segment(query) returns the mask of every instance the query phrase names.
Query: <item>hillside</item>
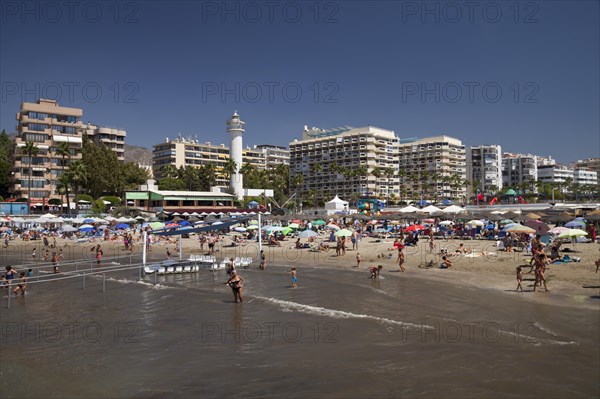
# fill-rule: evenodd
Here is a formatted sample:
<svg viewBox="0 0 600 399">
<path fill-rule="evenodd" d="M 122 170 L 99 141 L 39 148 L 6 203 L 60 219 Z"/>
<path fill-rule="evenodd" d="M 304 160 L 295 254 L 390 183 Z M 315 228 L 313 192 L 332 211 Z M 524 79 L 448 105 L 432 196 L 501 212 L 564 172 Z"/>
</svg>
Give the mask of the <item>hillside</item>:
<svg viewBox="0 0 600 399">
<path fill-rule="evenodd" d="M 134 162 L 146 165 L 152 165 L 152 151 L 144 147 L 125 144 L 124 147 L 125 151 L 124 152 L 125 162 Z"/>
</svg>

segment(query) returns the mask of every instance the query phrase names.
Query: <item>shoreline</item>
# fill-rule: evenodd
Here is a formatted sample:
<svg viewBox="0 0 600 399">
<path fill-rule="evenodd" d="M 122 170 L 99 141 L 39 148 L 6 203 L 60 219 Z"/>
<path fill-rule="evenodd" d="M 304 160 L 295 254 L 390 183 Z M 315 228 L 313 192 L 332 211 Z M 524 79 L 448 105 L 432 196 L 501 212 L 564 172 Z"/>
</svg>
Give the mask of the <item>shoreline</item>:
<svg viewBox="0 0 600 399">
<path fill-rule="evenodd" d="M 346 255 L 334 256 L 334 249 L 324 252 L 310 252 L 306 249 L 294 249 L 292 241 L 285 241 L 281 247 L 263 246 L 267 257 L 267 272 L 270 267 L 299 267 L 300 274 L 303 267 L 310 267 L 366 273 L 369 266 L 383 265 L 383 275 L 401 279 L 405 274 L 409 278 L 415 278 L 503 293 L 525 301 L 567 307 L 600 310 L 600 273 L 595 273 L 594 258 L 600 249 L 600 245 L 593 243 L 576 245 L 577 255 L 583 259 L 580 263 L 551 264 L 547 273 L 549 290 L 547 294 L 543 291 L 531 292 L 533 274 L 524 273 L 524 292 L 516 292 L 515 267 L 526 263 L 530 257 L 521 253 L 500 253 L 474 257 L 468 255 L 450 256 L 454 266 L 448 270 L 438 268 L 440 253 L 429 252 L 423 239 L 416 247 L 405 247 L 407 272 L 399 272 L 396 260 L 396 251 L 390 249 L 392 241 L 374 241 L 368 238 L 360 241 L 358 251 L 347 249 Z M 128 258 L 129 254 L 125 252 L 121 241 L 100 241 L 79 243 L 62 239 L 57 241 L 58 247 L 66 249 L 64 262 L 78 260 L 93 261 L 88 252 L 92 245 L 101 244 L 105 252 L 106 262 L 114 254 Z M 245 256 L 254 258 L 250 268 L 257 267 L 258 247 L 255 241 L 234 247 L 222 246 L 220 251 L 215 254 L 219 263 L 224 258 Z M 41 242 L 21 242 L 1 251 L 2 259 L 18 257 L 27 257 L 33 247 L 40 247 Z M 489 242 L 454 240 L 445 241 L 436 240 L 437 248 L 448 247 L 450 254 L 452 248 L 462 243 L 476 252 L 485 245 L 490 246 Z M 153 262 L 166 259 L 166 248 L 177 249 L 179 244 L 159 242 L 148 255 L 148 261 Z M 182 259 L 187 259 L 190 254 L 207 253 L 200 251 L 197 237 L 182 239 Z M 36 261 L 28 260 L 17 267 L 51 267 L 49 262 L 41 262 L 42 254 L 40 250 Z M 356 268 L 356 252 L 361 254 L 361 268 Z M 141 248 L 131 256 L 141 258 Z M 433 268 L 419 267 L 433 261 Z M 386 259 L 376 258 L 385 253 Z"/>
</svg>

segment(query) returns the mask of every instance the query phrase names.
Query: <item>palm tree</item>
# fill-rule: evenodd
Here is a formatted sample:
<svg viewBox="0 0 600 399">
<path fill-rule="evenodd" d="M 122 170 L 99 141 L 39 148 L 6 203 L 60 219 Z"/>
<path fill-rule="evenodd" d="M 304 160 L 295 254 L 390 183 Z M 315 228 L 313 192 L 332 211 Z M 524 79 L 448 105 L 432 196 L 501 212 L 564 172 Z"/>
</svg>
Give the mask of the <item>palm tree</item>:
<svg viewBox="0 0 600 399">
<path fill-rule="evenodd" d="M 293 178 L 293 183 L 295 188 L 296 194 L 296 199 L 297 203 L 301 203 L 300 198 L 299 192 L 299 188 L 304 184 L 304 177 L 301 172 L 298 172 Z"/>
<path fill-rule="evenodd" d="M 371 171 L 371 175 L 375 177 L 375 191 L 376 195 L 378 194 L 378 190 L 377 189 L 378 185 L 378 181 L 382 174 L 382 170 L 380 167 L 376 167 Z"/>
<path fill-rule="evenodd" d="M 237 170 L 238 166 L 236 162 L 232 158 L 228 158 L 223 167 L 223 173 L 225 174 L 226 180 L 230 180 L 232 175 L 234 175 Z"/>
<path fill-rule="evenodd" d="M 71 154 L 71 150 L 68 142 L 61 142 L 55 152 L 57 155 L 62 156 L 62 175 L 66 174 L 65 173 L 65 169 L 66 165 L 65 158 L 69 158 L 70 161 Z M 67 207 L 67 211 L 70 217 L 70 206 L 68 186 L 68 178 L 67 181 L 63 183 L 63 187 L 66 195 L 67 203 L 66 201 Z M 61 196 L 61 209 L 62 207 L 62 194 Z"/>
<path fill-rule="evenodd" d="M 79 188 L 85 185 L 87 181 L 87 171 L 85 165 L 82 161 L 78 160 L 71 164 L 70 169 L 67 173 L 68 175 L 68 179 L 73 186 L 74 190 L 74 194 L 76 203 L 75 208 L 75 214 L 78 215 L 78 202 Z"/>
<path fill-rule="evenodd" d="M 404 200 L 403 199 L 403 192 L 405 192 L 405 190 L 404 186 L 406 175 L 407 177 L 406 171 L 404 168 L 400 168 L 398 173 L 400 190 L 400 201 Z"/>
<path fill-rule="evenodd" d="M 242 165 L 240 169 L 240 173 L 244 176 L 245 183 L 248 188 L 259 188 L 259 187 L 256 183 L 257 176 L 256 175 L 256 167 L 252 164 L 248 162 L 246 162 L 246 163 Z"/>
<path fill-rule="evenodd" d="M 166 164 L 160 168 L 160 174 L 161 178 L 177 178 L 178 176 L 178 171 L 176 167 L 174 165 L 170 164 Z"/>
<path fill-rule="evenodd" d="M 394 169 L 391 167 L 387 167 L 383 170 L 383 174 L 385 175 L 387 182 L 388 187 L 387 190 L 387 197 L 389 200 L 390 194 L 390 189 L 391 185 L 390 180 L 394 175 Z"/>
<path fill-rule="evenodd" d="M 28 204 L 31 205 L 31 198 L 30 194 L 31 190 L 32 168 L 32 157 L 39 153 L 39 149 L 34 142 L 27 141 L 24 146 L 22 152 L 28 155 L 29 178 L 28 179 L 28 194 L 27 196 L 28 200 Z"/>
</svg>

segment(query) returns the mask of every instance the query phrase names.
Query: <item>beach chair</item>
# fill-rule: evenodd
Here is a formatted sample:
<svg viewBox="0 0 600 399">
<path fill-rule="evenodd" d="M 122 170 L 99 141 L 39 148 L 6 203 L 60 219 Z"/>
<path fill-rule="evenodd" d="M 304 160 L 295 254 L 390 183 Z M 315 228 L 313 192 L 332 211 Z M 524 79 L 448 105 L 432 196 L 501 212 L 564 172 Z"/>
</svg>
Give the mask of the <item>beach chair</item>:
<svg viewBox="0 0 600 399">
<path fill-rule="evenodd" d="M 166 267 L 165 275 L 166 274 L 173 274 L 175 270 L 175 267 L 171 266 L 170 266 Z"/>
<path fill-rule="evenodd" d="M 156 272 L 160 275 L 164 275 L 166 272 L 166 271 L 165 267 L 159 267 L 158 271 Z"/>
<path fill-rule="evenodd" d="M 178 274 L 182 273 L 183 271 L 183 267 L 181 266 L 177 266 L 176 265 L 175 270 L 174 272 Z"/>
<path fill-rule="evenodd" d="M 151 268 L 152 267 L 147 266 L 145 266 L 144 269 L 144 273 L 147 274 L 152 274 L 156 272 Z"/>
<path fill-rule="evenodd" d="M 190 265 L 186 265 L 185 267 L 184 265 L 183 272 L 186 273 L 191 273 L 192 271 L 192 266 Z"/>
</svg>

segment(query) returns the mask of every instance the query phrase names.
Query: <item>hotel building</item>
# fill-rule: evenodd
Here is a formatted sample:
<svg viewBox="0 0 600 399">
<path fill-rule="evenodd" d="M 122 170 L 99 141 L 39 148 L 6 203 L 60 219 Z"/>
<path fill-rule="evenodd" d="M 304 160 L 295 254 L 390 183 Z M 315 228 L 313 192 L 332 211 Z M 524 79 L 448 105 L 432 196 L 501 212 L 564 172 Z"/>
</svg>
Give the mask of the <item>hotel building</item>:
<svg viewBox="0 0 600 399">
<path fill-rule="evenodd" d="M 478 192 L 484 194 L 488 193 L 491 194 L 501 190 L 503 186 L 502 181 L 502 154 L 500 145 L 482 145 L 469 148 L 466 152 L 466 161 L 467 179 L 474 183 L 469 186 L 469 195 L 474 195 Z"/>
<path fill-rule="evenodd" d="M 502 178 L 504 187 L 508 188 L 517 186 L 525 182 L 537 181 L 538 177 L 537 156 L 529 154 L 505 153 L 502 156 Z"/>
<path fill-rule="evenodd" d="M 301 198 L 307 198 L 310 193 L 316 193 L 316 201 L 330 200 L 335 195 L 350 200 L 361 196 L 376 195 L 386 198 L 399 195 L 398 174 L 398 139 L 393 131 L 370 126 L 357 128 L 346 127 L 326 130 L 315 128 L 309 129 L 305 126 L 301 140 L 295 140 L 289 144 L 290 164 L 290 190 L 297 193 Z M 372 174 L 377 167 L 382 174 L 377 178 Z M 391 171 L 390 177 L 384 174 L 385 169 Z M 302 184 L 296 184 L 300 179 Z M 301 175 L 301 179 L 296 178 Z"/>
<path fill-rule="evenodd" d="M 403 176 L 401 184 L 402 189 L 410 199 L 443 200 L 441 199 L 460 200 L 466 199 L 466 188 L 464 184 L 466 180 L 466 156 L 465 147 L 459 139 L 443 135 L 423 139 L 413 138 L 400 140 L 399 149 L 399 166 Z"/>
</svg>

